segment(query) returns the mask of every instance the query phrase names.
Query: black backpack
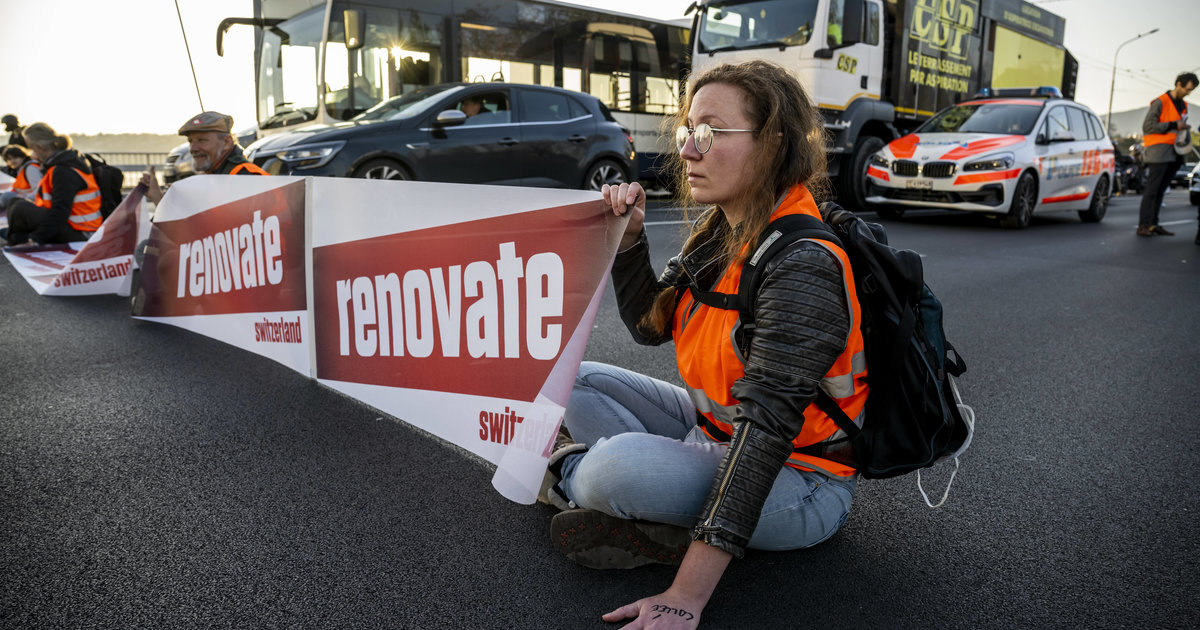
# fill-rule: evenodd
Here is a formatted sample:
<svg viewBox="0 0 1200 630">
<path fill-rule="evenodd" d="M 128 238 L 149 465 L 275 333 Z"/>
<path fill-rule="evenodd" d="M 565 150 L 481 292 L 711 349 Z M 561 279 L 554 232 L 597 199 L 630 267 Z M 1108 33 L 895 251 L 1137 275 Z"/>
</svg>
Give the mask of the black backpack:
<svg viewBox="0 0 1200 630">
<path fill-rule="evenodd" d="M 106 219 L 120 203 L 123 198 L 122 190 L 124 177 L 121 169 L 107 164 L 103 158 L 96 154 L 87 154 L 86 156 L 101 194 L 101 214 Z"/>
<path fill-rule="evenodd" d="M 691 288 L 694 298 L 711 306 L 739 311 L 743 328 L 753 333 L 752 299 L 761 283 L 761 271 L 772 257 L 798 239 L 821 239 L 839 244 L 850 260 L 861 314 L 861 327 L 868 370 L 869 394 L 861 430 L 823 390 L 818 389 L 816 404 L 837 423 L 850 439 L 858 470 L 866 478 L 890 478 L 928 467 L 943 459 L 954 458 L 956 472 L 958 455 L 968 447 L 973 431 L 974 415 L 969 406 L 963 405 L 953 378 L 965 373 L 966 365 L 943 335 L 941 303 L 924 283 L 921 259 L 915 251 L 891 248 L 881 225 L 866 222 L 831 202 L 820 206 L 824 221 L 805 215 L 787 215 L 772 222 L 761 235 L 754 255 L 744 264 L 737 295 L 698 291 L 694 284 Z"/>
</svg>

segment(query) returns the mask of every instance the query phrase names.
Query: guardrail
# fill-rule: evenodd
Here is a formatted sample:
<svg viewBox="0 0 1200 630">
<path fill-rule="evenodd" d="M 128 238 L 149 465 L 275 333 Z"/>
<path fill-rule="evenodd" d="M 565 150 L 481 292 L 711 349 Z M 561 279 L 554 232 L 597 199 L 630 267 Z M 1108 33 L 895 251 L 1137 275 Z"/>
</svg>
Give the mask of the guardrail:
<svg viewBox="0 0 1200 630">
<path fill-rule="evenodd" d="M 144 173 L 148 171 L 151 166 L 155 167 L 160 176 L 167 157 L 168 152 L 90 152 L 97 154 L 110 165 L 121 169 L 123 173 L 123 189 L 128 190 L 136 186 Z"/>
</svg>

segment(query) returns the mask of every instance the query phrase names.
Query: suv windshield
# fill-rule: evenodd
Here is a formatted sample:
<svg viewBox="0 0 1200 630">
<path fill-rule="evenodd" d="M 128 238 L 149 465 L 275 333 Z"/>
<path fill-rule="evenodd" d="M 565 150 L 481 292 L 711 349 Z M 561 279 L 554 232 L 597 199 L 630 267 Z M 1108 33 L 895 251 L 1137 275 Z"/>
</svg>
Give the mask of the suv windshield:
<svg viewBox="0 0 1200 630">
<path fill-rule="evenodd" d="M 920 133 L 956 133 L 985 133 L 1030 135 L 1044 105 L 997 103 L 968 103 L 949 108 L 940 112 L 920 126 L 916 131 Z"/>
<path fill-rule="evenodd" d="M 708 3 L 699 23 L 698 45 L 701 52 L 802 45 L 808 42 L 812 34 L 818 6 L 818 0 L 759 0 L 742 2 L 733 1 Z"/>
<path fill-rule="evenodd" d="M 436 98 L 464 89 L 462 85 L 448 84 L 443 84 L 434 86 L 422 88 L 416 91 L 386 100 L 376 105 L 350 120 L 357 122 L 381 120 L 389 120 L 414 117 L 423 113 L 440 101 Z"/>
</svg>

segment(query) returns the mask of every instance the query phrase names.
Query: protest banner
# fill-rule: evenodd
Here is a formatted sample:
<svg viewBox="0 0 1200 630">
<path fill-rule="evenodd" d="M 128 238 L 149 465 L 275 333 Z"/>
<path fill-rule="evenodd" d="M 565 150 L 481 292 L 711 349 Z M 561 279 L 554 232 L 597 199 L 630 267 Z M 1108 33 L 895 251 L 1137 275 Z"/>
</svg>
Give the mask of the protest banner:
<svg viewBox="0 0 1200 630">
<path fill-rule="evenodd" d="M 610 265 L 627 219 L 613 217 L 595 192 L 404 182 L 364 182 L 331 178 L 314 187 L 312 205 L 314 337 L 318 381 L 460 446 L 498 466 L 493 483 L 504 496 L 522 503 L 533 503 L 594 320 Z"/>
<path fill-rule="evenodd" d="M 328 178 L 198 176 L 176 183 L 160 204 L 150 234 L 134 302 L 134 317 L 180 326 L 273 359 L 351 397 L 468 450 L 498 467 L 492 483 L 504 496 L 521 503 L 533 503 L 602 296 L 605 280 L 627 218 L 615 218 L 595 192 Z"/>
<path fill-rule="evenodd" d="M 138 185 L 118 206 L 89 240 L 65 244 L 25 245 L 7 247 L 3 250 L 6 258 L 39 295 L 65 296 L 119 294 L 126 285 L 140 228 L 148 222 L 147 211 L 143 203 L 145 188 Z"/>
<path fill-rule="evenodd" d="M 303 178 L 199 175 L 174 183 L 159 205 L 148 237 L 133 303 L 133 317 L 182 327 L 275 360 L 307 376 L 311 376 L 306 255 L 306 188 L 309 182 Z"/>
</svg>

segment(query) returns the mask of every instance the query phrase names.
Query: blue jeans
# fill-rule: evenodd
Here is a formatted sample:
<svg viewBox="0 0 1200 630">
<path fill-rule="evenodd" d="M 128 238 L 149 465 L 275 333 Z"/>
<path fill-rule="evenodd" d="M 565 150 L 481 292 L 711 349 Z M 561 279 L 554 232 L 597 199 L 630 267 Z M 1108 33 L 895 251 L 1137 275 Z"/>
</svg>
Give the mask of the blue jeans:
<svg viewBox="0 0 1200 630">
<path fill-rule="evenodd" d="M 564 423 L 575 441 L 589 445 L 587 453 L 566 456 L 562 469 L 561 490 L 577 505 L 619 517 L 673 524 L 690 528 L 696 523 L 728 445 L 712 441 L 696 424 L 696 410 L 684 389 L 646 376 L 606 364 L 583 362 L 564 416 Z M 764 506 L 749 548 L 765 550 L 789 550 L 813 546 L 832 536 L 846 520 L 856 487 L 856 478 L 838 479 L 785 466 L 777 477 Z"/>
</svg>

